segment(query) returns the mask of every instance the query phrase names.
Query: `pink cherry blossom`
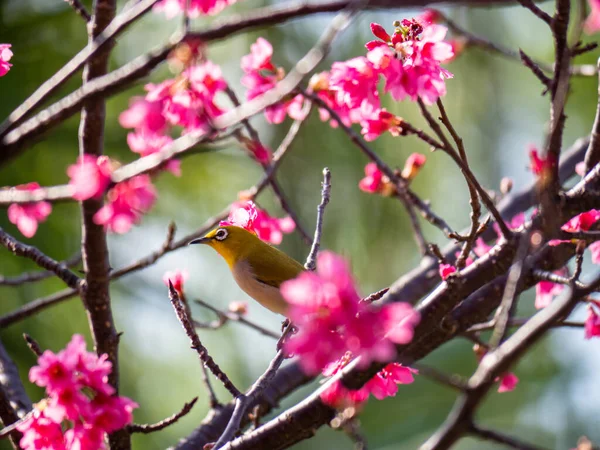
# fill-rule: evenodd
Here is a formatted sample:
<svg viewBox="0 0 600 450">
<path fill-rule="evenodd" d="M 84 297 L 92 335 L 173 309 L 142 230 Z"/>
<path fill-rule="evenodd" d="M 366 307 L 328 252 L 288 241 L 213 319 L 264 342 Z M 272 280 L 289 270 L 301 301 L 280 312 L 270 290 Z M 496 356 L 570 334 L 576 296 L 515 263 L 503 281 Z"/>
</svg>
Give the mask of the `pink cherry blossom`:
<svg viewBox="0 0 600 450">
<path fill-rule="evenodd" d="M 259 142 L 252 140 L 248 139 L 243 142 L 249 151 L 256 161 L 263 165 L 267 165 L 271 161 L 272 155 L 271 151 L 266 147 Z"/>
<path fill-rule="evenodd" d="M 359 110 L 362 117 L 368 117 L 380 109 L 380 101 L 377 86 L 379 78 L 379 73 L 371 62 L 366 57 L 360 56 L 344 62 L 337 62 L 333 63 L 330 73 L 329 82 L 329 89 L 335 93 L 337 103 L 345 106 L 350 109 L 355 109 Z"/>
<path fill-rule="evenodd" d="M 586 319 L 584 324 L 585 332 L 585 338 L 590 339 L 593 337 L 600 337 L 600 315 L 597 313 L 600 309 L 600 302 L 596 301 L 592 301 L 588 304 L 587 309 L 588 315 Z"/>
<path fill-rule="evenodd" d="M 241 227 L 255 233 L 260 239 L 275 245 L 282 243 L 283 233 L 288 234 L 294 231 L 295 227 L 295 223 L 290 217 L 278 218 L 272 217 L 265 211 L 259 208 L 251 201 L 245 202 L 237 202 L 232 205 L 228 219 L 220 223 L 221 226 L 233 225 Z"/>
<path fill-rule="evenodd" d="M 399 384 L 410 384 L 415 380 L 413 375 L 419 372 L 415 369 L 410 368 L 397 363 L 391 363 L 387 365 L 362 387 L 358 390 L 351 390 L 344 387 L 340 381 L 334 382 L 320 394 L 321 399 L 324 403 L 334 407 L 343 409 L 344 407 L 351 406 L 360 407 L 368 398 L 370 394 L 379 400 L 396 395 Z M 322 372 L 324 376 L 330 377 L 336 374 L 346 366 L 353 358 L 351 352 L 346 352 L 346 354 L 336 361 L 327 365 Z"/>
<path fill-rule="evenodd" d="M 535 305 L 536 309 L 541 309 L 547 307 L 552 301 L 554 297 L 562 292 L 565 286 L 547 281 L 541 281 L 536 285 L 535 296 Z"/>
<path fill-rule="evenodd" d="M 418 153 L 412 153 L 407 159 L 401 174 L 404 179 L 410 180 L 414 179 L 419 172 L 421 168 L 426 162 L 426 156 L 422 154 Z"/>
<path fill-rule="evenodd" d="M 403 20 L 401 25 L 387 41 L 371 42 L 367 44 L 368 53 L 367 58 L 373 66 L 386 80 L 385 91 L 390 92 L 393 98 L 398 101 L 407 97 L 415 102 L 420 96 L 425 104 L 434 104 L 440 96 L 444 96 L 446 92 L 445 79 L 452 78 L 452 74 L 439 65 L 454 58 L 453 47 L 447 42 L 443 42 L 448 28 L 439 25 L 420 23 L 415 20 Z"/>
<path fill-rule="evenodd" d="M 281 287 L 281 292 L 290 305 L 289 316 L 300 331 L 286 342 L 286 351 L 299 356 L 302 367 L 308 373 L 317 373 L 330 362 L 336 360 L 349 351 L 356 357 L 360 357 L 362 367 L 372 361 L 388 361 L 395 356 L 395 343 L 408 343 L 412 338 L 414 328 L 419 321 L 419 316 L 410 305 L 402 303 L 386 305 L 380 308 L 361 302 L 348 266 L 344 259 L 331 252 L 322 252 L 318 257 L 316 273 L 304 272 L 295 279 L 284 282 Z"/>
<path fill-rule="evenodd" d="M 443 263 L 439 265 L 439 273 L 442 280 L 446 280 L 451 274 L 456 272 L 457 271 L 456 267 L 450 264 L 447 264 Z"/>
<path fill-rule="evenodd" d="M 254 233 L 254 223 L 258 216 L 257 206 L 251 200 L 243 203 L 233 203 L 227 220 L 220 222 L 219 226 L 229 226 L 231 225 L 238 226 Z"/>
<path fill-rule="evenodd" d="M 584 31 L 588 34 L 593 34 L 597 33 L 600 29 L 600 0 L 588 0 L 590 7 L 590 13 L 586 20 L 584 24 Z"/>
<path fill-rule="evenodd" d="M 21 204 L 11 204 L 8 208 L 7 212 L 9 221 L 17 226 L 19 230 L 25 237 L 30 238 L 34 236 L 40 222 L 44 222 L 52 210 L 52 206 L 48 201 L 37 202 Z M 15 189 L 29 191 L 34 191 L 40 188 L 39 183 L 33 182 L 27 184 L 16 186 Z"/>
<path fill-rule="evenodd" d="M 393 397 L 397 394 L 399 384 L 410 384 L 414 382 L 414 374 L 418 373 L 418 371 L 409 367 L 406 367 L 398 363 L 391 363 L 386 366 L 365 384 L 365 388 L 378 400 L 382 400 L 387 397 Z"/>
<path fill-rule="evenodd" d="M 383 182 L 383 174 L 374 162 L 369 162 L 365 167 L 365 177 L 359 183 L 359 188 L 363 191 L 369 193 L 375 193 L 379 191 L 382 186 Z"/>
<path fill-rule="evenodd" d="M 46 417 L 42 411 L 34 410 L 34 413 L 16 427 L 23 435 L 19 443 L 22 450 L 66 450 L 65 440 L 60 423 L 56 423 Z"/>
<path fill-rule="evenodd" d="M 513 373 L 507 373 L 495 380 L 500 382 L 498 389 L 498 392 L 501 393 L 513 391 L 516 387 L 519 381 L 518 377 Z"/>
<path fill-rule="evenodd" d="M 186 270 L 181 270 L 177 269 L 173 271 L 169 271 L 165 272 L 162 279 L 165 285 L 169 287 L 169 282 L 171 282 L 175 290 L 181 295 L 183 292 L 183 287 L 184 283 L 188 280 L 189 276 L 189 272 Z"/>
<path fill-rule="evenodd" d="M 600 210 L 592 209 L 573 217 L 566 223 L 560 228 L 564 231 L 574 233 L 574 232 L 585 231 L 589 231 L 594 224 L 600 219 Z"/>
<path fill-rule="evenodd" d="M 371 116 L 366 118 L 361 121 L 362 128 L 361 133 L 363 134 L 366 141 L 372 141 L 388 130 L 392 136 L 399 136 L 402 132 L 402 120 L 401 118 L 390 113 L 384 108 L 376 112 Z"/>
<path fill-rule="evenodd" d="M 481 257 L 488 253 L 491 249 L 493 247 L 489 245 L 482 239 L 484 238 L 479 237 L 476 241 L 474 246 L 473 251 L 478 257 Z"/>
<path fill-rule="evenodd" d="M 143 98 L 134 97 L 130 103 L 130 107 L 119 115 L 119 123 L 124 128 L 132 128 L 153 133 L 158 133 L 164 130 L 166 124 L 166 120 L 163 114 L 163 104 L 159 101 L 149 101 Z"/>
<path fill-rule="evenodd" d="M 338 102 L 337 92 L 330 88 L 330 73 L 326 71 L 313 75 L 309 82 L 309 88 L 329 107 L 339 116 L 344 125 L 349 126 L 362 120 L 362 114 L 360 109 L 353 109 L 342 103 Z M 336 120 L 332 119 L 329 111 L 323 108 L 319 108 L 320 121 L 329 121 L 331 127 L 336 129 L 339 125 Z"/>
<path fill-rule="evenodd" d="M 140 175 L 126 181 L 119 183 L 108 192 L 107 197 L 108 202 L 94 215 L 94 222 L 99 225 L 103 225 L 113 232 L 121 234 L 128 232 L 133 224 L 138 223 L 142 215 L 150 210 L 156 199 L 156 193 L 149 176 L 145 175 Z"/>
<path fill-rule="evenodd" d="M 539 152 L 536 146 L 530 144 L 529 149 L 530 164 L 531 164 L 530 168 L 534 175 L 542 178 L 547 177 L 552 169 L 556 164 L 555 158 L 552 154 L 548 154 L 545 159 L 539 156 Z"/>
<path fill-rule="evenodd" d="M 109 158 L 105 156 L 96 157 L 87 154 L 79 157 L 77 163 L 68 167 L 67 174 L 70 178 L 69 184 L 73 187 L 74 191 L 73 197 L 77 200 L 86 200 L 90 198 L 101 198 L 111 181 L 112 164 Z"/>
<path fill-rule="evenodd" d="M 12 66 L 9 62 L 13 55 L 13 52 L 10 50 L 11 44 L 0 44 L 0 77 L 6 75 Z"/>
<path fill-rule="evenodd" d="M 196 18 L 202 15 L 215 15 L 219 13 L 228 6 L 235 3 L 238 0 L 160 0 L 154 7 L 154 11 L 163 12 L 168 19 L 170 19 L 186 11 L 186 2 L 190 1 L 187 7 L 187 13 L 189 17 Z"/>
<path fill-rule="evenodd" d="M 147 156 L 159 152 L 172 143 L 173 140 L 170 136 L 147 132 L 141 131 L 134 133 L 128 133 L 127 138 L 127 142 L 130 148 L 133 152 L 138 153 L 142 156 Z M 175 159 L 171 159 L 166 162 L 163 167 L 174 175 L 177 176 L 181 176 L 181 162 Z"/>
<path fill-rule="evenodd" d="M 271 60 L 273 53 L 273 49 L 271 44 L 266 39 L 259 37 L 255 43 L 251 45 L 251 53 L 242 57 L 241 66 L 244 73 L 241 82 L 248 90 L 246 94 L 246 99 L 251 100 L 274 88 L 278 82 L 282 80 L 285 75 L 285 71 L 281 68 L 276 67 Z M 302 95 L 297 95 L 269 106 L 264 111 L 266 119 L 269 123 L 278 124 L 282 122 L 288 114 L 292 119 L 300 120 L 305 118 L 305 114 L 302 110 L 304 101 Z"/>
<path fill-rule="evenodd" d="M 589 251 L 590 249 L 592 263 L 596 264 L 600 264 L 600 241 L 596 241 L 588 246 Z"/>
<path fill-rule="evenodd" d="M 30 369 L 30 380 L 41 387 L 45 387 L 48 398 L 43 408 L 33 410 L 33 414 L 17 427 L 24 434 L 19 445 L 25 450 L 39 450 L 43 449 L 58 450 L 76 449 L 85 450 L 104 450 L 105 435 L 124 427 L 132 422 L 132 411 L 138 405 L 128 398 L 113 395 L 116 390 L 107 383 L 112 367 L 107 355 L 98 356 L 94 353 L 86 351 L 85 341 L 81 335 L 75 335 L 65 349 L 56 354 L 47 349 L 38 360 L 38 365 Z"/>
</svg>

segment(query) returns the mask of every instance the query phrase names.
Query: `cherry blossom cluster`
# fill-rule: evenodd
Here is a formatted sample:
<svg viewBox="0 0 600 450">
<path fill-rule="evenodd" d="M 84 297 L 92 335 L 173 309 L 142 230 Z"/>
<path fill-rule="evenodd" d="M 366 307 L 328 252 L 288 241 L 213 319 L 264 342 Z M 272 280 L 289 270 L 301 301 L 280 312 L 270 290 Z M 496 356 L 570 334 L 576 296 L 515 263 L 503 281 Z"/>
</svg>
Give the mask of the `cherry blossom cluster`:
<svg viewBox="0 0 600 450">
<path fill-rule="evenodd" d="M 278 246 L 282 241 L 284 233 L 288 234 L 294 231 L 295 227 L 295 222 L 288 216 L 281 218 L 271 217 L 266 211 L 259 208 L 250 200 L 245 202 L 236 202 L 232 204 L 227 220 L 220 222 L 219 226 L 228 226 L 233 225 L 241 227 L 256 234 L 262 240 Z"/>
<path fill-rule="evenodd" d="M 13 55 L 13 53 L 10 49 L 12 44 L 0 44 L 0 77 L 5 76 L 13 65 L 9 62 Z"/>
<path fill-rule="evenodd" d="M 215 15 L 219 13 L 228 6 L 235 3 L 237 0 L 160 0 L 154 7 L 154 11 L 163 12 L 168 19 L 170 19 L 182 13 L 187 10 L 188 17 L 196 18 L 202 15 Z"/>
<path fill-rule="evenodd" d="M 128 145 L 133 152 L 146 156 L 160 151 L 173 141 L 171 134 L 175 127 L 182 129 L 181 134 L 203 134 L 212 130 L 211 121 L 223 113 L 223 109 L 217 105 L 215 97 L 226 89 L 227 85 L 222 75 L 220 67 L 210 61 L 193 62 L 175 78 L 166 80 L 158 84 L 148 84 L 144 87 L 147 92 L 145 96 L 132 99 L 131 106 L 118 117 L 121 126 L 135 130 L 127 136 Z M 179 161 L 169 161 L 165 168 L 176 175 L 180 175 Z M 193 51 L 198 49 L 192 43 L 185 43 Z"/>
<path fill-rule="evenodd" d="M 346 126 L 360 122 L 365 140 L 373 140 L 388 130 L 394 137 L 402 133 L 402 119 L 385 110 L 381 105 L 378 85 L 381 77 L 385 80 L 384 92 L 390 94 L 394 100 L 399 101 L 407 98 L 414 102 L 420 98 L 427 104 L 433 104 L 446 93 L 445 81 L 453 75 L 440 65 L 454 58 L 455 52 L 453 45 L 444 41 L 447 29 L 430 21 L 430 16 L 396 22 L 393 34 L 389 35 L 382 26 L 376 23 L 371 23 L 371 31 L 379 39 L 366 43 L 367 54 L 342 62 L 335 62 L 330 71 L 313 76 L 309 85 L 319 98 L 338 114 Z M 328 111 L 320 110 L 321 120 L 330 120 Z M 331 126 L 338 126 L 333 120 Z"/>
<path fill-rule="evenodd" d="M 32 367 L 29 373 L 29 380 L 41 387 L 45 388 L 48 398 L 37 404 L 32 415 L 28 416 L 17 428 L 23 435 L 19 445 L 25 450 L 39 450 L 43 449 L 62 450 L 72 449 L 89 450 L 101 450 L 105 448 L 104 441 L 106 435 L 122 428 L 132 422 L 132 410 L 139 405 L 125 397 L 115 395 L 115 389 L 107 382 L 112 366 L 106 354 L 99 357 L 95 354 L 87 351 L 85 341 L 81 335 L 75 335 L 65 349 L 56 354 L 48 350 L 39 357 L 37 366 Z"/>
<path fill-rule="evenodd" d="M 8 208 L 7 213 L 10 222 L 16 225 L 19 231 L 25 236 L 29 238 L 33 237 L 37 231 L 39 223 L 45 221 L 52 211 L 52 205 L 48 202 L 43 201 L 34 203 L 20 204 L 11 204 Z M 35 191 L 41 188 L 37 182 L 32 182 L 22 185 L 16 186 L 14 189 L 26 191 Z"/>
<path fill-rule="evenodd" d="M 376 399 L 381 400 L 385 398 L 395 396 L 398 390 L 398 385 L 403 384 L 411 384 L 414 380 L 414 376 L 418 371 L 398 363 L 389 363 L 360 389 L 356 390 L 351 390 L 343 386 L 342 382 L 338 380 L 325 389 L 320 396 L 322 402 L 338 409 L 344 409 L 348 407 L 360 407 L 368 400 L 369 395 L 373 395 Z M 344 356 L 338 360 L 327 365 L 322 372 L 324 376 L 331 377 L 336 374 L 352 360 L 352 355 L 349 351 Z"/>
<path fill-rule="evenodd" d="M 281 79 L 285 76 L 285 72 L 283 68 L 275 66 L 272 61 L 273 51 L 273 47 L 266 39 L 259 37 L 255 43 L 251 45 L 250 54 L 243 56 L 241 60 L 241 65 L 244 75 L 241 81 L 243 86 L 247 87 L 246 98 L 250 100 L 274 88 Z M 305 118 L 305 113 L 302 111 L 303 107 L 303 96 L 298 94 L 277 103 L 266 108 L 264 112 L 266 120 L 270 123 L 275 124 L 282 123 L 286 116 L 296 119 L 301 120 Z"/>
<path fill-rule="evenodd" d="M 369 193 L 376 193 L 385 196 L 390 196 L 396 194 L 396 188 L 391 180 L 378 168 L 376 163 L 372 162 L 366 165 L 364 169 L 365 177 L 359 181 L 359 188 L 363 191 Z M 426 157 L 418 153 L 412 153 L 407 159 L 404 167 L 402 171 L 399 175 L 408 182 L 415 178 L 426 161 Z"/>
<path fill-rule="evenodd" d="M 304 272 L 294 279 L 284 282 L 280 288 L 283 296 L 289 304 L 289 317 L 300 331 L 285 342 L 286 352 L 299 356 L 300 363 L 306 373 L 316 374 L 333 361 L 339 359 L 349 351 L 355 357 L 360 358 L 360 365 L 364 367 L 372 361 L 386 362 L 392 360 L 396 353 L 395 344 L 406 344 L 412 340 L 414 327 L 418 324 L 420 316 L 408 303 L 395 303 L 378 307 L 362 301 L 356 289 L 352 275 L 347 264 L 343 258 L 326 250 L 318 255 L 316 272 Z"/>
</svg>

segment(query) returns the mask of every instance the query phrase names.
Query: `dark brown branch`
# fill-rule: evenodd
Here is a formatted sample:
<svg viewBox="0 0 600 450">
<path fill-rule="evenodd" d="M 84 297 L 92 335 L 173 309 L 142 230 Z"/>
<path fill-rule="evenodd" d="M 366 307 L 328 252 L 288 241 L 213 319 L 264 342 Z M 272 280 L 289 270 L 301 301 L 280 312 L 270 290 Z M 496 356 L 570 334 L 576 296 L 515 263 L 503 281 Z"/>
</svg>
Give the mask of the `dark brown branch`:
<svg viewBox="0 0 600 450">
<path fill-rule="evenodd" d="M 528 9 L 535 15 L 549 25 L 553 24 L 552 23 L 552 17 L 536 5 L 533 0 L 518 0 L 520 4 L 524 7 Z"/>
<path fill-rule="evenodd" d="M 8 354 L 3 344 L 0 341 L 0 419 L 5 427 L 18 422 L 22 418 L 31 410 L 32 404 L 20 379 L 18 369 Z M 15 449 L 20 448 L 18 444 L 22 434 L 11 427 L 9 437 Z"/>
<path fill-rule="evenodd" d="M 546 88 L 548 91 L 552 84 L 552 79 L 545 74 L 541 67 L 528 56 L 523 50 L 519 49 L 519 55 L 521 60 L 526 67 L 531 70 L 531 71 L 540 81 Z"/>
<path fill-rule="evenodd" d="M 191 342 L 191 348 L 196 351 L 202 364 L 206 366 L 224 386 L 230 392 L 233 397 L 237 397 L 242 394 L 233 384 L 228 377 L 220 368 L 209 354 L 207 350 L 202 344 L 194 328 L 193 322 L 187 314 L 186 309 L 177 292 L 173 287 L 169 280 L 169 297 L 177 317 Z"/>
<path fill-rule="evenodd" d="M 587 290 L 573 289 L 569 295 L 556 300 L 539 312 L 497 349 L 487 354 L 482 360 L 478 368 L 469 381 L 469 390 L 459 398 L 444 425 L 420 447 L 420 450 L 444 450 L 449 448 L 460 439 L 462 435 L 470 429 L 474 412 L 495 382 L 496 378 L 509 369 L 533 344 L 539 340 L 552 325 L 570 312 L 582 296 L 587 294 Z M 593 283 L 598 285 L 600 277 Z"/>
<path fill-rule="evenodd" d="M 536 446 L 521 441 L 515 438 L 491 429 L 485 428 L 475 424 L 471 424 L 468 430 L 468 432 L 474 436 L 485 440 L 489 440 L 517 450 L 543 450 L 543 447 Z"/>
<path fill-rule="evenodd" d="M 51 272 L 57 276 L 70 287 L 78 291 L 82 290 L 84 286 L 83 280 L 70 270 L 63 262 L 59 262 L 47 256 L 35 247 L 25 244 L 20 242 L 0 228 L 0 244 L 15 255 L 27 258 L 31 260 L 41 267 Z"/>
<path fill-rule="evenodd" d="M 197 401 L 199 397 L 196 397 L 189 402 L 185 403 L 182 409 L 178 412 L 169 417 L 162 420 L 154 424 L 132 424 L 127 426 L 128 431 L 131 433 L 138 433 L 147 434 L 162 430 L 163 429 L 176 422 L 181 418 L 188 414 L 191 410 Z"/>
<path fill-rule="evenodd" d="M 56 275 L 56 273 L 52 271 L 38 271 L 36 272 L 28 272 L 12 277 L 7 277 L 0 275 L 0 285 L 15 286 L 27 283 L 40 281 L 52 277 Z M 64 261 L 58 262 L 59 265 L 67 267 L 73 267 L 81 262 L 81 256 L 79 253 Z"/>
<path fill-rule="evenodd" d="M 83 4 L 78 0 L 65 0 L 73 9 L 75 13 L 81 17 L 86 23 L 90 21 L 91 20 L 91 16 Z"/>
<path fill-rule="evenodd" d="M 82 228 L 82 236 L 81 251 L 86 284 L 86 289 L 81 292 L 81 299 L 86 310 L 97 355 L 107 354 L 112 367 L 108 382 L 118 393 L 119 387 L 118 335 L 116 330 L 112 313 L 109 284 L 110 263 L 104 227 L 94 222 L 93 217 L 103 205 L 103 199 L 89 199 L 81 202 Z M 83 84 L 108 72 L 110 52 L 114 44 L 114 40 L 106 38 L 113 33 L 117 33 L 150 8 L 155 2 L 151 0 L 142 0 L 126 11 L 114 21 L 116 10 L 116 0 L 95 0 L 93 16 L 88 28 L 88 49 L 90 53 L 83 71 Z M 104 135 L 106 108 L 103 98 L 85 103 L 82 110 L 79 131 L 79 153 L 81 157 L 85 155 L 100 156 L 104 151 Z M 126 428 L 109 434 L 109 445 L 111 450 L 129 450 L 131 446 L 130 436 Z M 74 69 L 66 77 L 57 79 L 56 88 L 78 69 Z M 34 101 L 32 107 L 38 106 Z"/>
</svg>

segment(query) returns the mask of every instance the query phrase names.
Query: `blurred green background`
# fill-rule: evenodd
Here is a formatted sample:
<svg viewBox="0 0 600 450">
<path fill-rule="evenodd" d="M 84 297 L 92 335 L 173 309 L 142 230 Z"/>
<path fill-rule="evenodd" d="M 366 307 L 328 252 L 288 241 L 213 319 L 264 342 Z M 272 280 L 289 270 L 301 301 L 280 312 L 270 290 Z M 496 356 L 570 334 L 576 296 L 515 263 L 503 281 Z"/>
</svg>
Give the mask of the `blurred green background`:
<svg viewBox="0 0 600 450">
<path fill-rule="evenodd" d="M 199 363 L 173 313 L 161 277 L 166 270 L 187 269 L 192 276 L 185 288 L 190 298 L 200 298 L 224 309 L 229 302 L 248 299 L 235 285 L 223 261 L 208 248 L 184 248 L 161 259 L 157 264 L 111 285 L 116 326 L 121 332 L 121 392 L 141 404 L 135 415 L 136 423 L 154 422 L 172 414 L 193 397 L 201 397 L 191 414 L 160 433 L 134 437 L 134 449 L 164 449 L 189 433 L 207 412 L 207 397 L 201 385 Z M 326 212 L 323 246 L 349 257 L 362 293 L 367 294 L 387 286 L 420 261 L 405 213 L 397 201 L 363 193 L 356 187 L 367 161 L 341 131 L 332 129 L 314 114 L 302 130 L 277 176 L 306 229 L 312 230 L 318 202 L 322 167 L 329 166 L 333 176 L 332 200 Z M 448 66 L 456 77 L 447 83 L 448 93 L 443 102 L 464 139 L 473 168 L 486 188 L 496 189 L 502 176 L 512 176 L 516 190 L 532 180 L 528 168 L 527 144 L 541 145 L 549 108 L 540 83 L 520 64 L 471 48 Z M 600 411 L 599 341 L 584 341 L 582 329 L 556 330 L 514 368 L 521 382 L 513 393 L 490 395 L 480 413 L 480 424 L 501 429 L 548 448 L 572 448 L 581 434 L 600 441 L 597 424 Z M 161 246 L 170 220 L 177 222 L 179 236 L 192 231 L 258 180 L 262 170 L 235 144 L 217 152 L 186 157 L 181 179 L 165 173 L 155 179 L 160 196 L 154 209 L 127 236 L 110 235 L 111 265 L 116 269 Z M 0 42 L 12 43 L 14 68 L 0 80 L 0 118 L 4 117 L 87 43 L 83 22 L 61 0 L 4 0 L 0 5 Z M 380 402 L 372 399 L 360 418 L 371 449 L 413 449 L 423 442 L 446 417 L 456 393 L 419 376 L 413 385 L 401 387 L 397 397 Z M 221 65 L 226 78 L 242 98 L 239 61 L 259 35 L 275 44 L 274 61 L 288 70 L 313 44 L 331 16 L 319 15 L 216 42 L 209 47 L 208 57 Z M 459 7 L 444 10 L 465 28 L 512 48 L 522 47 L 533 58 L 551 62 L 553 53 L 549 31 L 527 11 L 515 7 L 472 10 Z M 0 187 L 35 181 L 45 185 L 66 183 L 66 167 L 77 159 L 77 115 L 0 171 Z M 84 311 L 78 299 L 73 299 L 0 331 L 0 337 L 24 375 L 35 361 L 21 338 L 23 331 L 32 335 L 45 348 L 60 350 L 74 333 L 83 333 L 91 343 Z M 236 324 L 229 324 L 217 332 L 199 331 L 211 354 L 238 386 L 246 387 L 262 372 L 275 352 L 272 340 Z M 445 155 L 433 153 L 413 185 L 416 192 L 432 201 L 434 210 L 458 230 L 468 225 L 468 199 L 464 181 Z M 77 252 L 81 238 L 78 205 L 60 203 L 30 242 L 58 260 Z M 110 64 L 113 69 L 166 40 L 180 22 L 151 13 L 119 39 Z M 325 71 L 333 62 L 364 54 L 363 43 L 371 39 L 368 24 L 374 20 L 390 28 L 393 20 L 415 16 L 419 11 L 364 12 L 335 43 L 332 53 L 319 68 Z M 590 131 L 596 105 L 596 79 L 573 79 L 573 91 L 567 109 L 566 146 Z M 127 148 L 125 132 L 116 121 L 132 96 L 143 94 L 142 84 L 108 100 L 105 153 L 125 163 L 138 158 Z M 468 341 L 456 341 L 435 352 L 423 362 L 446 371 L 469 376 L 477 365 Z M 64 288 L 56 279 L 14 288 L 0 287 L 0 313 L 6 313 L 29 301 Z M 385 135 L 372 145 L 390 165 L 401 167 L 411 152 L 428 153 L 428 149 L 414 138 L 395 138 Z M 348 449 L 352 444 L 344 434 L 323 427 L 314 440 L 296 445 L 296 449 Z M 269 127 L 262 116 L 253 118 L 264 142 L 275 149 L 290 123 Z M 0 274 L 13 275 L 36 268 L 33 264 L 0 250 Z M 413 103 L 386 103 L 387 108 L 420 126 L 424 126 Z M 277 331 L 281 319 L 251 303 L 249 317 Z M 308 250 L 296 235 L 286 236 L 280 248 L 302 261 Z M 245 0 L 221 14 L 247 11 L 268 3 Z M 274 216 L 282 214 L 269 192 L 258 199 Z M 492 444 L 464 438 L 456 448 L 493 448 Z M 443 245 L 442 233 L 424 223 L 427 238 Z M 534 312 L 532 292 L 522 296 L 522 314 Z M 172 75 L 164 64 L 148 78 L 156 82 Z M 1 211 L 0 225 L 12 234 L 22 237 Z M 282 404 L 289 407 L 315 386 L 296 392 Z M 34 402 L 41 398 L 41 391 L 25 383 Z M 75 89 L 81 80 L 77 76 L 61 92 Z M 212 20 L 204 18 L 192 22 L 200 30 Z M 598 53 L 579 58 L 579 62 L 594 63 Z M 209 318 L 206 312 L 194 306 L 195 318 Z M 229 396 L 218 387 L 220 398 L 226 402 Z"/>
</svg>

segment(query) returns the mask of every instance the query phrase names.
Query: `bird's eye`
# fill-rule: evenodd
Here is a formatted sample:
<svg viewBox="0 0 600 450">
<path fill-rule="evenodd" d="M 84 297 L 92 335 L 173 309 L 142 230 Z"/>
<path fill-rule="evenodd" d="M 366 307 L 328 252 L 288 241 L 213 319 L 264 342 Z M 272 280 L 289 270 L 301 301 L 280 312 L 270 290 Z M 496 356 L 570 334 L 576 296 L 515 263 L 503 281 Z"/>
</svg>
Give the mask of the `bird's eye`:
<svg viewBox="0 0 600 450">
<path fill-rule="evenodd" d="M 215 237 L 216 239 L 220 241 L 224 240 L 227 236 L 228 234 L 227 230 L 223 229 L 219 229 L 216 234 Z"/>
</svg>

